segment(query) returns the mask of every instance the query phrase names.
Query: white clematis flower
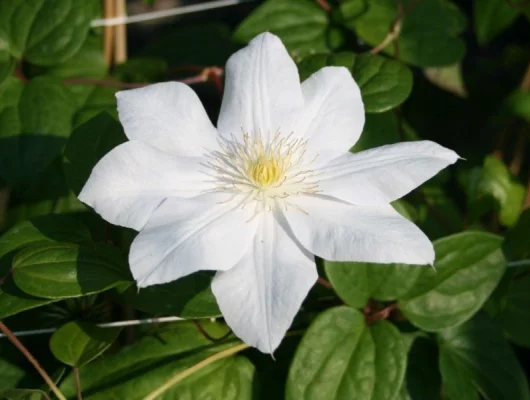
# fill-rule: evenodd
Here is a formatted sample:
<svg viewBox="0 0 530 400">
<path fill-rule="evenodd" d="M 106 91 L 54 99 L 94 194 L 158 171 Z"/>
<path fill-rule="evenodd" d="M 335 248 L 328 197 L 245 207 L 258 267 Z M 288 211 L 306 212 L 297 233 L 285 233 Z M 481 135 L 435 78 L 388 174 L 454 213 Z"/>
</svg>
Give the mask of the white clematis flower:
<svg viewBox="0 0 530 400">
<path fill-rule="evenodd" d="M 117 93 L 119 117 L 130 141 L 115 148 L 97 164 L 79 197 L 109 222 L 141 231 L 132 244 L 129 259 L 132 272 L 139 288 L 172 281 L 199 270 L 217 270 L 211 287 L 224 317 L 235 333 L 247 343 L 268 354 L 276 349 L 317 277 L 313 254 L 328 260 L 386 263 L 433 264 L 434 254 L 432 243 L 415 225 L 399 215 L 389 203 L 401 197 L 459 158 L 455 152 L 428 141 L 399 143 L 354 154 L 347 152 L 360 136 L 364 123 L 364 109 L 359 88 L 346 68 L 325 67 L 300 84 L 297 68 L 280 40 L 266 32 L 229 58 L 226 68 L 226 86 L 217 128 L 212 125 L 196 94 L 185 84 L 170 82 Z"/>
</svg>

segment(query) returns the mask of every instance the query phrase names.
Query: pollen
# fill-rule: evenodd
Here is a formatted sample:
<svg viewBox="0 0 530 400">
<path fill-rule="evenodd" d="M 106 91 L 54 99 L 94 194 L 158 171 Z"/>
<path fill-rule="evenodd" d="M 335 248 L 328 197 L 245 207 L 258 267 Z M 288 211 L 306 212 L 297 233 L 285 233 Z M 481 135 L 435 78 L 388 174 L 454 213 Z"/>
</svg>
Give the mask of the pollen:
<svg viewBox="0 0 530 400">
<path fill-rule="evenodd" d="M 257 201 L 267 209 L 271 209 L 278 205 L 288 206 L 288 197 L 303 194 L 313 194 L 318 193 L 318 174 L 311 168 L 316 156 L 311 157 L 307 156 L 307 140 L 296 137 L 293 133 L 285 135 L 279 131 L 265 139 L 258 134 L 251 134 L 243 133 L 238 137 L 232 134 L 231 139 L 222 138 L 219 142 L 221 149 L 210 154 L 206 173 L 213 178 L 216 191 L 224 191 L 243 196 L 245 203 Z"/>
<path fill-rule="evenodd" d="M 284 171 L 281 167 L 280 163 L 275 157 L 268 158 L 264 155 L 260 155 L 256 161 L 252 163 L 249 169 L 248 174 L 254 183 L 259 186 L 264 187 L 268 187 L 279 182 L 284 175 Z"/>
</svg>

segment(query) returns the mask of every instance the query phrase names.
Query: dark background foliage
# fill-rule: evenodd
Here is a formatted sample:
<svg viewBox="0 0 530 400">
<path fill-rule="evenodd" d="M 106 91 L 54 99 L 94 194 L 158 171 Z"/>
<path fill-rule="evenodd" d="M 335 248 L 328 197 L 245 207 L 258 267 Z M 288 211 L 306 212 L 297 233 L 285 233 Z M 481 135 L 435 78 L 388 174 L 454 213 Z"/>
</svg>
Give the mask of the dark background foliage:
<svg viewBox="0 0 530 400">
<path fill-rule="evenodd" d="M 0 338 L 0 397 L 8 399 L 84 398 L 289 399 L 422 400 L 529 400 L 530 357 L 530 2 L 521 0 L 266 0 L 129 25 L 126 40 L 115 28 L 89 27 L 115 0 L 0 0 L 0 326 L 4 333 L 59 328 L 52 333 L 18 337 L 63 394 L 52 391 L 26 357 L 7 338 Z M 137 291 L 129 271 L 126 254 L 136 232 L 109 225 L 75 198 L 99 158 L 126 139 L 117 118 L 114 92 L 155 82 L 181 79 L 198 92 L 213 122 L 217 119 L 223 87 L 223 67 L 228 56 L 264 30 L 279 35 L 298 64 L 301 80 L 325 65 L 347 66 L 361 88 L 367 114 L 363 135 L 352 151 L 408 140 L 431 139 L 458 152 L 463 159 L 396 203 L 395 208 L 418 225 L 434 241 L 437 255 L 436 268 L 318 261 L 321 279 L 310 293 L 285 340 L 272 358 L 242 345 L 224 323 L 209 287 L 212 274 L 200 272 L 174 282 Z M 128 1 L 129 15 L 197 2 L 172 0 Z M 168 316 L 183 317 L 187 321 L 102 329 L 98 324 Z"/>
</svg>

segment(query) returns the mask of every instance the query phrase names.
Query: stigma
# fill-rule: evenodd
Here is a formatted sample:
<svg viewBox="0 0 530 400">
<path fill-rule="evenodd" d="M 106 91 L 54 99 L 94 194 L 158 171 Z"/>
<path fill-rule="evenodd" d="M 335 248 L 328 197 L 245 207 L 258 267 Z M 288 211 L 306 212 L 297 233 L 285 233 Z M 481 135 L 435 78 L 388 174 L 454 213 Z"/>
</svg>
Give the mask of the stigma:
<svg viewBox="0 0 530 400">
<path fill-rule="evenodd" d="M 278 131 L 269 138 L 265 139 L 259 134 L 250 134 L 242 132 L 239 136 L 231 135 L 230 139 L 219 139 L 220 149 L 208 155 L 208 175 L 214 179 L 215 191 L 224 191 L 244 195 L 246 202 L 253 201 L 264 203 L 269 209 L 276 205 L 287 205 L 289 197 L 301 194 L 313 194 L 318 193 L 318 177 L 312 167 L 316 157 L 308 157 L 306 153 L 307 139 L 298 138 L 292 133 L 286 135 Z"/>
</svg>

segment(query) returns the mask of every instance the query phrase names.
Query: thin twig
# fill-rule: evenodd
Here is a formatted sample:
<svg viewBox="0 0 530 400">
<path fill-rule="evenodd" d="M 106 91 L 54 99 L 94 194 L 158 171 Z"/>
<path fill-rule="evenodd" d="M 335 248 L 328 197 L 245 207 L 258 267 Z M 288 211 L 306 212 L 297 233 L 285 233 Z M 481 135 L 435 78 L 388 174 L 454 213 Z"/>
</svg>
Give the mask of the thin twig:
<svg viewBox="0 0 530 400">
<path fill-rule="evenodd" d="M 218 338 L 215 338 L 208 333 L 204 328 L 199 321 L 193 321 L 201 333 L 201 334 L 209 340 L 215 343 L 218 343 L 223 341 L 232 335 L 232 331 L 229 331 L 225 334 Z"/>
<path fill-rule="evenodd" d="M 526 137 L 528 132 L 524 131 L 524 127 L 519 131 L 517 137 L 514 150 L 514 154 L 509 166 L 509 168 L 513 175 L 518 175 L 520 171 L 523 162 L 526 144 Z"/>
<path fill-rule="evenodd" d="M 33 356 L 4 323 L 0 320 L 0 329 L 8 338 L 28 360 L 34 367 L 42 377 L 59 400 L 66 400 L 66 398 L 61 392 L 50 377 Z"/>
<path fill-rule="evenodd" d="M 71 78 L 62 81 L 65 85 L 80 84 L 113 87 L 125 89 L 131 89 L 144 87 L 153 84 L 152 82 L 147 82 L 135 83 L 103 79 L 83 78 Z M 223 73 L 223 69 L 218 67 L 206 67 L 199 73 L 193 76 L 179 80 L 173 81 L 188 84 L 204 83 L 210 80 L 217 85 L 221 85 L 221 91 L 222 89 L 222 85 L 220 79 Z M 215 79 L 219 79 L 217 83 Z"/>
<path fill-rule="evenodd" d="M 380 320 L 387 319 L 394 310 L 397 309 L 397 303 L 393 303 L 380 310 L 373 312 L 373 305 L 369 301 L 369 305 L 364 309 L 365 320 L 367 324 L 372 324 Z"/>
<path fill-rule="evenodd" d="M 81 383 L 80 379 L 79 368 L 77 367 L 73 367 L 73 373 L 75 381 L 76 388 L 77 394 L 77 398 L 78 400 L 82 400 L 82 396 Z"/>
<path fill-rule="evenodd" d="M 404 15 L 404 10 L 402 4 L 400 0 L 399 0 L 397 5 L 398 9 L 397 16 L 391 24 L 387 35 L 380 44 L 379 44 L 370 51 L 371 54 L 377 54 L 383 50 L 391 43 L 399 37 L 401 31 L 402 23 L 402 19 Z"/>
<path fill-rule="evenodd" d="M 324 11 L 329 12 L 332 10 L 331 6 L 328 2 L 327 0 L 316 0 L 317 3 Z"/>
<path fill-rule="evenodd" d="M 518 3 L 517 3 L 513 0 L 506 0 L 507 2 L 512 8 L 519 9 L 524 6 L 530 3 L 530 0 L 523 0 Z"/>
<path fill-rule="evenodd" d="M 321 277 L 318 277 L 317 282 L 318 283 L 324 287 L 328 289 L 332 289 L 332 286 L 330 282 L 325 279 Z"/>
<path fill-rule="evenodd" d="M 395 40 L 398 39 L 401 32 L 402 27 L 403 19 L 407 13 L 417 5 L 421 0 L 411 0 L 409 4 L 405 8 L 403 5 L 401 0 L 397 0 L 397 13 L 396 17 L 390 26 L 387 35 L 382 42 L 372 49 L 369 53 L 372 54 L 378 54 L 391 43 L 394 42 L 395 50 L 395 57 L 399 59 L 399 43 Z"/>
</svg>

